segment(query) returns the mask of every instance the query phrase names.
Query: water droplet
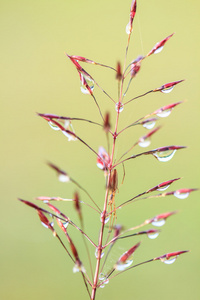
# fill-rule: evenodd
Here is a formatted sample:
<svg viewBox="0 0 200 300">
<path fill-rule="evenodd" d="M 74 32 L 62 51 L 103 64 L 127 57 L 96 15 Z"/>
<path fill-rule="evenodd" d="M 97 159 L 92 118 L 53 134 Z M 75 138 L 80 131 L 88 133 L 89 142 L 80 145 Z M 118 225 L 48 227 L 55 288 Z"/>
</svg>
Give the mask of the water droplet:
<svg viewBox="0 0 200 300">
<path fill-rule="evenodd" d="M 165 259 L 161 259 L 162 262 L 166 264 L 173 264 L 176 260 L 178 256 L 175 257 L 170 259 L 166 259 L 165 257 Z"/>
<path fill-rule="evenodd" d="M 65 174 L 59 174 L 58 178 L 60 182 L 69 182 L 70 180 L 69 176 Z"/>
<path fill-rule="evenodd" d="M 73 268 L 73 273 L 76 273 L 81 271 L 81 272 L 85 273 L 86 272 L 85 268 L 82 263 L 80 265 L 80 261 L 79 263 L 75 263 L 74 267 Z"/>
<path fill-rule="evenodd" d="M 109 219 L 110 219 L 110 215 L 106 216 L 104 223 L 104 224 L 108 223 Z M 100 220 L 102 223 L 102 214 L 104 213 L 101 213 Z"/>
<path fill-rule="evenodd" d="M 169 151 L 157 152 L 153 153 L 153 154 L 158 160 L 162 162 L 166 162 L 170 160 L 171 160 L 174 155 L 176 151 L 177 150 L 167 150 Z"/>
<path fill-rule="evenodd" d="M 143 128 L 144 127 L 148 129 L 151 129 L 155 126 L 156 122 L 154 121 L 150 121 L 152 122 L 147 122 L 143 124 Z"/>
<path fill-rule="evenodd" d="M 174 192 L 174 196 L 180 199 L 186 199 L 189 195 L 191 193 L 187 192 L 184 192 L 186 193 L 182 192 L 176 191 Z"/>
<path fill-rule="evenodd" d="M 164 46 L 159 47 L 157 50 L 155 50 L 154 54 L 160 53 L 163 49 Z"/>
<path fill-rule="evenodd" d="M 122 112 L 124 108 L 124 105 L 121 103 L 116 103 L 116 104 L 115 108 L 118 113 L 118 109 L 120 113 L 121 112 Z"/>
<path fill-rule="evenodd" d="M 155 232 L 157 233 L 151 233 L 147 234 L 148 238 L 153 239 L 157 238 L 159 234 L 159 232 Z"/>
<path fill-rule="evenodd" d="M 66 129 L 70 129 L 70 126 L 73 131 L 73 128 L 71 122 L 69 120 L 65 120 L 64 122 L 64 126 L 62 126 Z"/>
<path fill-rule="evenodd" d="M 151 142 L 150 138 L 145 138 L 147 139 L 141 138 L 140 139 L 138 145 L 141 147 L 148 147 L 151 143 Z"/>
<path fill-rule="evenodd" d="M 63 225 L 65 228 L 66 229 L 68 227 L 69 223 L 70 222 L 64 222 Z"/>
<path fill-rule="evenodd" d="M 101 281 L 105 280 L 106 277 L 104 273 L 100 273 L 99 276 L 99 280 L 101 280 Z"/>
<path fill-rule="evenodd" d="M 164 225 L 166 221 L 164 220 L 166 219 L 156 220 L 156 219 L 150 223 L 154 226 L 160 227 Z"/>
<path fill-rule="evenodd" d="M 84 77 L 86 81 L 87 86 L 88 85 L 92 92 L 93 92 L 94 88 L 94 82 L 91 78 L 87 77 Z M 90 94 L 90 92 L 82 82 L 81 80 L 81 86 L 80 88 L 82 93 L 85 94 Z"/>
<path fill-rule="evenodd" d="M 132 29 L 130 27 L 130 23 L 128 23 L 126 27 L 126 33 L 129 35 L 132 31 Z"/>
<path fill-rule="evenodd" d="M 166 109 L 168 110 L 161 111 L 155 115 L 159 116 L 157 117 L 168 117 L 171 113 L 172 109 Z"/>
<path fill-rule="evenodd" d="M 44 227 L 48 229 L 50 227 L 45 223 L 41 222 L 41 223 Z M 53 227 L 54 226 L 54 222 L 52 221 L 53 222 L 49 222 L 49 225 Z"/>
<path fill-rule="evenodd" d="M 95 257 L 98 258 L 98 249 L 96 247 L 95 253 Z M 104 255 L 104 252 L 101 253 L 101 259 Z"/>
<path fill-rule="evenodd" d="M 41 223 L 44 227 L 48 229 L 48 227 L 45 223 L 41 222 Z"/>
<path fill-rule="evenodd" d="M 73 135 L 63 130 L 62 132 L 68 139 L 68 141 L 74 141 L 78 139 Z"/>
<path fill-rule="evenodd" d="M 133 259 L 131 259 L 127 260 L 127 261 L 122 263 L 121 261 L 120 263 L 120 261 L 116 263 L 116 267 L 115 265 L 116 270 L 121 271 L 123 271 L 127 268 L 133 263 Z"/>
<path fill-rule="evenodd" d="M 52 122 L 50 120 L 48 123 L 51 128 L 56 131 L 60 130 L 60 128 Z"/>
<path fill-rule="evenodd" d="M 100 273 L 99 278 L 100 281 L 104 281 L 104 280 L 106 281 L 102 283 L 104 284 L 100 285 L 100 288 L 104 288 L 106 284 L 110 283 L 109 282 L 109 279 L 106 280 L 106 275 L 103 274 L 105 273 Z"/>
<path fill-rule="evenodd" d="M 166 185 L 166 186 L 161 187 L 156 190 L 158 191 L 164 191 L 169 188 L 170 185 Z"/>
<path fill-rule="evenodd" d="M 100 288 L 104 288 L 106 284 L 110 283 L 109 282 L 108 278 L 105 282 L 102 282 L 104 283 L 99 286 Z"/>
<path fill-rule="evenodd" d="M 169 93 L 173 90 L 174 86 L 170 86 L 172 87 L 161 89 L 163 90 L 159 90 L 163 93 Z"/>
</svg>

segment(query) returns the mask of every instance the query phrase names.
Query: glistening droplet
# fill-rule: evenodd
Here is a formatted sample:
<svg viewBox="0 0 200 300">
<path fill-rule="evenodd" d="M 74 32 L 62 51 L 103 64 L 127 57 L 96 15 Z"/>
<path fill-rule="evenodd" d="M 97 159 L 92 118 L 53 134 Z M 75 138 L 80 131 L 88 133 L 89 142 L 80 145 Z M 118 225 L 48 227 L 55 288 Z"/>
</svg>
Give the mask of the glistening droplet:
<svg viewBox="0 0 200 300">
<path fill-rule="evenodd" d="M 164 191 L 169 188 L 170 185 L 166 185 L 166 186 L 161 187 L 156 190 L 158 191 Z"/>
<path fill-rule="evenodd" d="M 95 257 L 98 258 L 98 249 L 96 247 L 95 253 Z M 104 255 L 104 252 L 101 253 L 101 259 Z"/>
<path fill-rule="evenodd" d="M 94 88 L 94 82 L 91 78 L 87 77 L 84 77 L 87 85 L 88 85 L 92 92 L 93 92 Z M 80 88 L 82 93 L 85 94 L 90 94 L 89 88 L 88 90 L 86 87 L 87 86 L 83 84 L 81 80 L 81 86 Z"/>
<path fill-rule="evenodd" d="M 130 23 L 128 23 L 126 27 L 126 33 L 129 35 L 132 31 L 132 29 L 130 27 Z"/>
<path fill-rule="evenodd" d="M 159 232 L 155 232 L 157 233 L 151 233 L 147 234 L 148 238 L 153 239 L 157 238 L 159 234 Z"/>
<path fill-rule="evenodd" d="M 69 176 L 65 174 L 59 174 L 58 177 L 59 181 L 62 182 L 69 182 L 70 180 Z"/>
<path fill-rule="evenodd" d="M 80 261 L 79 263 L 75 263 L 74 267 L 73 268 L 73 273 L 76 273 L 81 271 L 81 272 L 85 273 L 86 272 L 85 268 L 82 263 L 80 265 Z"/>
<path fill-rule="evenodd" d="M 170 160 L 171 160 L 174 155 L 176 151 L 177 150 L 169 150 L 165 151 L 157 152 L 153 153 L 153 154 L 158 160 L 162 162 L 166 162 Z"/>
<path fill-rule="evenodd" d="M 100 285 L 100 288 L 104 288 L 106 284 L 110 283 L 109 282 L 109 279 L 106 279 L 106 275 L 103 274 L 105 273 L 100 273 L 99 278 L 100 281 L 104 281 L 103 284 Z"/>
<path fill-rule="evenodd" d="M 106 277 L 104 273 L 100 273 L 99 276 L 99 280 L 103 281 L 104 279 L 105 281 Z"/>
<path fill-rule="evenodd" d="M 127 268 L 133 263 L 133 259 L 128 259 L 130 260 L 126 260 L 126 262 L 120 262 L 120 261 L 116 263 L 116 267 L 115 265 L 116 270 L 121 271 L 123 271 Z"/>
<path fill-rule="evenodd" d="M 109 282 L 109 279 L 108 279 L 104 281 L 102 285 L 100 285 L 100 288 L 104 288 L 106 284 L 110 283 Z"/>
<path fill-rule="evenodd" d="M 190 193 L 189 192 L 185 192 L 175 191 L 174 194 L 174 196 L 180 199 L 186 199 L 189 195 Z"/>
<path fill-rule="evenodd" d="M 121 103 L 116 103 L 116 104 L 115 108 L 117 112 L 120 111 L 118 112 L 122 112 L 124 108 L 124 105 Z"/>
<path fill-rule="evenodd" d="M 171 113 L 172 109 L 168 109 L 168 110 L 161 111 L 156 114 L 158 117 L 168 117 Z"/>
<path fill-rule="evenodd" d="M 178 256 L 175 257 L 170 259 L 166 259 L 165 257 L 165 259 L 161 259 L 162 262 L 166 264 L 173 264 L 176 260 Z"/>
<path fill-rule="evenodd" d="M 169 93 L 173 90 L 174 86 L 170 86 L 172 87 L 161 89 L 163 90 L 159 90 L 163 93 Z"/>
<path fill-rule="evenodd" d="M 165 47 L 162 46 L 160 47 L 156 50 L 155 49 L 154 54 L 160 53 L 163 49 Z"/>
<path fill-rule="evenodd" d="M 147 122 L 143 124 L 143 128 L 144 127 L 148 129 L 151 129 L 155 126 L 156 122 L 154 121 L 150 121 L 152 122 Z"/>
<path fill-rule="evenodd" d="M 109 219 L 110 219 L 110 215 L 109 215 L 105 217 L 104 224 L 108 223 Z M 102 217 L 103 213 L 101 213 L 100 220 L 102 223 Z"/>
<path fill-rule="evenodd" d="M 163 219 L 159 220 L 155 220 L 150 223 L 154 226 L 160 227 L 164 225 L 166 221 L 164 220 L 166 219 Z"/>
<path fill-rule="evenodd" d="M 68 227 L 69 223 L 70 222 L 64 222 L 63 225 L 65 228 L 66 229 Z"/>
<path fill-rule="evenodd" d="M 141 147 L 148 147 L 151 143 L 151 142 L 150 138 L 145 138 L 147 139 L 141 138 L 139 141 L 138 145 Z"/>
<path fill-rule="evenodd" d="M 50 120 L 48 123 L 51 128 L 56 131 L 60 130 L 60 128 L 52 122 Z"/>
</svg>

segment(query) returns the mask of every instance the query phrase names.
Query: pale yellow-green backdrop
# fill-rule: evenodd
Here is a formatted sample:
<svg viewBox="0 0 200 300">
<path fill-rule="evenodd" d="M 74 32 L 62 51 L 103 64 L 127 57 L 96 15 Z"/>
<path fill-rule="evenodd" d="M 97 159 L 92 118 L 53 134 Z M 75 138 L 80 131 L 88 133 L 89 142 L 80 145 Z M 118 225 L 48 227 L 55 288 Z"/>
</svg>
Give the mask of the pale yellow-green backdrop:
<svg viewBox="0 0 200 300">
<path fill-rule="evenodd" d="M 54 172 L 46 166 L 46 160 L 51 161 L 66 170 L 75 179 L 86 187 L 101 207 L 104 199 L 104 181 L 102 172 L 97 168 L 95 155 L 78 142 L 70 142 L 60 133 L 51 130 L 47 123 L 36 116 L 36 112 L 51 113 L 67 116 L 89 118 L 100 122 L 97 108 L 90 96 L 81 94 L 77 72 L 64 53 L 80 55 L 107 64 L 114 66 L 119 59 L 123 62 L 127 38 L 125 27 L 128 22 L 131 0 L 76 0 L 39 0 L 0 0 L 0 21 L 1 43 L 0 51 L 1 73 L 0 83 L 1 115 L 1 199 L 0 296 L 1 300 L 84 299 L 88 298 L 79 274 L 72 274 L 73 265 L 56 239 L 41 225 L 35 211 L 17 201 L 17 197 L 32 201 L 34 197 L 44 195 L 71 198 L 75 189 L 71 183 L 67 185 L 57 181 Z M 121 115 L 120 127 L 125 126 L 139 117 L 169 103 L 186 100 L 184 104 L 176 108 L 169 117 L 158 122 L 164 127 L 153 137 L 151 148 L 168 145 L 188 145 L 188 149 L 179 151 L 169 163 L 160 163 L 152 157 L 144 157 L 126 164 L 126 178 L 116 202 L 120 203 L 160 182 L 178 177 L 184 177 L 179 182 L 175 183 L 171 189 L 200 187 L 199 176 L 200 163 L 199 156 L 200 71 L 199 54 L 199 14 L 200 6 L 199 1 L 163 0 L 138 1 L 138 7 L 128 59 L 132 60 L 140 54 L 144 55 L 159 41 L 175 31 L 174 35 L 160 54 L 154 55 L 145 61 L 127 96 L 127 99 L 171 81 L 186 79 L 169 94 L 155 93 L 133 103 L 126 107 Z M 197 191 L 183 201 L 172 197 L 157 200 L 153 199 L 131 205 L 118 212 L 117 223 L 133 226 L 154 215 L 168 211 L 179 210 L 178 215 L 171 217 L 162 230 L 162 234 L 154 241 L 145 237 L 118 242 L 113 251 L 107 271 L 122 253 L 141 239 L 142 243 L 135 256 L 135 263 L 172 251 L 191 249 L 190 253 L 182 256 L 171 266 L 156 262 L 137 268 L 113 279 L 104 289 L 100 290 L 97 299 L 160 300 L 199 299 L 200 252 L 199 231 L 200 196 Z M 100 145 L 106 146 L 106 140 L 101 129 L 76 122 L 74 126 L 78 135 L 83 138 L 97 151 Z M 88 70 L 113 97 L 117 97 L 117 85 L 112 71 L 89 65 Z M 116 155 L 120 155 L 135 142 L 138 137 L 147 133 L 143 128 L 131 128 L 119 139 Z M 84 208 L 85 221 L 88 234 L 96 241 L 100 224 L 98 215 L 88 209 Z M 111 101 L 95 88 L 95 93 L 103 112 L 110 111 L 113 125 L 115 117 L 115 111 Z M 69 230 L 82 260 L 86 260 L 81 237 L 73 230 Z M 77 217 L 71 204 L 64 204 L 59 206 L 67 214 L 78 223 Z M 81 193 L 82 200 L 88 201 L 86 197 Z"/>
</svg>

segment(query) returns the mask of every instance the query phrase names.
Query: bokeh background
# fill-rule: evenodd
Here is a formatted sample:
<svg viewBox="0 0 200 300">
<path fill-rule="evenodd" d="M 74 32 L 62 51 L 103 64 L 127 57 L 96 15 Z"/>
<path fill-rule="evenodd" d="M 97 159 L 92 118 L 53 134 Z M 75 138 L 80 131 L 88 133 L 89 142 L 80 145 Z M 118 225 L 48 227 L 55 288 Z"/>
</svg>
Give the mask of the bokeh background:
<svg viewBox="0 0 200 300">
<path fill-rule="evenodd" d="M 47 123 L 36 116 L 36 112 L 51 113 L 67 116 L 85 117 L 93 120 L 100 121 L 97 109 L 91 97 L 81 94 L 77 72 L 64 53 L 80 55 L 115 67 L 117 60 L 123 61 L 127 39 L 125 27 L 128 22 L 131 0 L 79 0 L 75 1 L 63 0 L 54 1 L 50 0 L 10 0 L 0 1 L 1 63 L 1 182 L 1 199 L 0 296 L 1 300 L 36 299 L 84 299 L 88 298 L 79 274 L 72 274 L 72 264 L 62 248 L 49 231 L 42 227 L 35 212 L 17 201 L 17 197 L 32 201 L 34 197 L 44 195 L 71 198 L 76 188 L 71 184 L 65 184 L 58 182 L 54 173 L 46 164 L 47 160 L 53 162 L 65 170 L 91 193 L 101 207 L 104 197 L 104 180 L 102 172 L 96 167 L 96 158 L 90 151 L 78 142 L 70 142 L 61 134 L 50 129 Z M 184 104 L 176 108 L 168 118 L 158 121 L 164 127 L 153 138 L 151 148 L 168 145 L 188 145 L 188 149 L 177 152 L 174 158 L 168 163 L 160 163 L 152 157 L 144 157 L 126 164 L 126 177 L 120 193 L 116 198 L 117 204 L 163 181 L 178 177 L 183 177 L 180 181 L 174 184 L 171 190 L 187 187 L 191 188 L 200 187 L 199 133 L 200 127 L 199 81 L 200 73 L 199 49 L 200 45 L 198 29 L 200 25 L 199 16 L 200 3 L 196 0 L 189 1 L 173 0 L 139 1 L 128 58 L 129 62 L 141 54 L 145 54 L 158 42 L 173 32 L 176 32 L 160 54 L 154 55 L 145 61 L 128 94 L 127 99 L 171 81 L 186 79 L 169 94 L 155 93 L 133 103 L 126 107 L 121 115 L 120 127 L 126 126 L 137 118 L 169 103 L 186 100 Z M 117 223 L 133 226 L 154 215 L 167 211 L 179 210 L 178 214 L 170 219 L 162 230 L 162 234 L 154 241 L 144 238 L 119 242 L 111 254 L 109 269 L 119 256 L 136 242 L 142 239 L 142 244 L 135 257 L 135 263 L 173 251 L 190 249 L 191 253 L 182 256 L 171 266 L 157 262 L 142 266 L 117 277 L 98 293 L 98 299 L 155 299 L 191 299 L 196 300 L 200 298 L 199 284 L 200 266 L 199 253 L 200 249 L 199 232 L 200 225 L 199 216 L 199 192 L 190 195 L 189 199 L 181 200 L 171 197 L 158 200 L 154 199 L 127 206 L 118 213 Z M 76 122 L 74 126 L 78 135 L 82 137 L 97 151 L 100 145 L 106 146 L 106 139 L 101 129 Z M 84 66 L 113 97 L 117 97 L 117 85 L 112 71 L 92 66 Z M 140 136 L 146 133 L 144 128 L 128 129 L 119 140 L 116 154 L 120 155 Z M 95 241 L 100 227 L 99 217 L 90 210 L 84 207 L 85 223 L 88 233 Z M 110 111 L 113 126 L 116 112 L 111 101 L 95 87 L 95 93 L 103 112 Z M 71 235 L 84 262 L 86 258 L 81 236 L 71 229 Z M 71 204 L 58 205 L 67 214 L 78 223 L 77 217 Z M 82 192 L 82 200 L 87 200 Z M 119 168 L 120 181 L 122 174 Z"/>
</svg>

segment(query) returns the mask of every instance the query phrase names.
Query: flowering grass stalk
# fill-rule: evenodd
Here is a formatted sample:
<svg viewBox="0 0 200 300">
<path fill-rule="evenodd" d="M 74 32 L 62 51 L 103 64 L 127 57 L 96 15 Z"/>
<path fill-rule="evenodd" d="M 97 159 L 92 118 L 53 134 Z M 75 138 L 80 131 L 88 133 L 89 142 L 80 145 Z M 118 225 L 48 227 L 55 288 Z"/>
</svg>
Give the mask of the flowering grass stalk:
<svg viewBox="0 0 200 300">
<path fill-rule="evenodd" d="M 91 151 L 96 158 L 97 164 L 105 178 L 105 195 L 104 202 L 99 206 L 88 191 L 62 169 L 50 162 L 47 165 L 57 173 L 59 181 L 66 183 L 71 182 L 80 190 L 85 193 L 87 201 L 80 200 L 78 190 L 74 194 L 73 200 L 56 197 L 40 196 L 35 199 L 46 204 L 47 210 L 33 203 L 19 198 L 20 201 L 34 209 L 38 214 L 40 220 L 45 227 L 49 229 L 62 245 L 73 264 L 73 273 L 80 272 L 90 299 L 94 300 L 98 289 L 103 287 L 113 278 L 138 266 L 158 260 L 168 264 L 173 263 L 179 255 L 184 254 L 187 250 L 176 251 L 159 256 L 137 264 L 133 265 L 133 255 L 139 251 L 141 242 L 135 243 L 120 256 L 109 272 L 104 273 L 104 268 L 114 245 L 119 240 L 145 235 L 152 239 L 156 238 L 160 231 L 152 228 L 140 230 L 147 225 L 158 226 L 163 226 L 170 216 L 176 215 L 177 211 L 165 212 L 145 220 L 140 224 L 127 229 L 115 222 L 119 209 L 135 202 L 153 198 L 165 197 L 173 195 L 181 200 L 187 198 L 191 192 L 197 190 L 193 188 L 184 188 L 166 192 L 165 190 L 178 182 L 182 178 L 169 179 L 160 183 L 121 203 L 116 206 L 115 201 L 115 194 L 119 192 L 118 181 L 118 167 L 122 166 L 125 174 L 125 166 L 127 162 L 145 155 L 152 156 L 161 162 L 167 162 L 174 156 L 175 152 L 186 148 L 185 146 L 169 145 L 141 152 L 135 155 L 130 153 L 136 146 L 145 147 L 149 146 L 152 138 L 161 127 L 154 127 L 159 118 L 169 116 L 173 109 L 183 103 L 182 101 L 166 105 L 136 120 L 123 129 L 119 130 L 120 115 L 126 106 L 133 101 L 139 100 L 149 94 L 157 92 L 167 93 L 184 80 L 172 81 L 139 95 L 126 99 L 132 80 L 137 76 L 143 62 L 150 56 L 160 52 L 168 41 L 174 34 L 168 36 L 158 43 L 144 56 L 140 56 L 127 65 L 127 57 L 137 6 L 136 0 L 132 0 L 129 20 L 126 30 L 128 38 L 125 54 L 124 67 L 118 62 L 116 68 L 79 56 L 66 54 L 67 58 L 72 62 L 80 78 L 82 92 L 89 95 L 93 100 L 99 112 L 100 122 L 77 117 L 75 118 L 50 114 L 38 113 L 38 115 L 48 122 L 51 128 L 57 131 L 61 131 L 69 141 L 76 141 L 81 143 Z M 82 63 L 95 65 L 112 70 L 118 83 L 118 99 L 116 100 L 106 92 L 82 66 Z M 99 126 L 103 128 L 107 139 L 107 150 L 102 145 L 97 152 L 75 132 L 73 125 L 74 121 L 87 122 L 89 126 Z M 127 129 L 136 126 L 143 126 L 149 131 L 138 139 L 122 156 L 116 159 L 114 157 L 118 136 L 124 134 Z M 86 231 L 84 224 L 84 216 L 82 212 L 82 205 L 85 205 L 100 217 L 100 228 L 97 228 L 97 237 L 95 241 L 90 238 L 90 233 Z M 110 123 L 110 112 L 104 116 L 94 93 L 95 85 L 112 101 L 115 115 L 115 124 L 112 130 Z M 85 262 L 80 259 L 80 255 L 68 227 L 74 227 L 83 238 L 87 253 L 89 263 L 90 273 L 85 267 Z M 60 201 L 65 202 L 73 202 L 81 226 L 77 226 L 77 221 L 72 220 L 51 203 Z M 63 232 L 66 238 L 66 243 L 62 240 L 55 227 L 54 221 L 56 221 L 59 229 Z M 89 244 L 93 247 L 96 257 L 96 263 L 94 267 L 91 258 L 91 250 Z"/>
</svg>

